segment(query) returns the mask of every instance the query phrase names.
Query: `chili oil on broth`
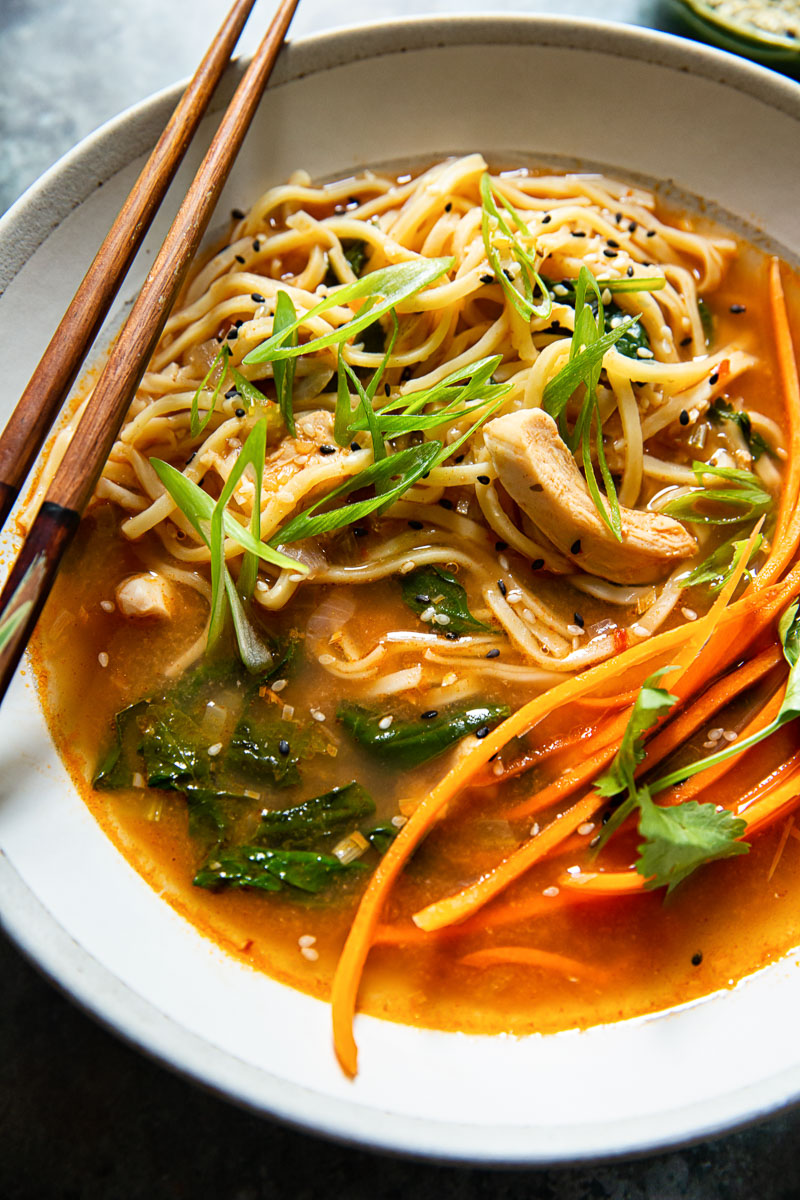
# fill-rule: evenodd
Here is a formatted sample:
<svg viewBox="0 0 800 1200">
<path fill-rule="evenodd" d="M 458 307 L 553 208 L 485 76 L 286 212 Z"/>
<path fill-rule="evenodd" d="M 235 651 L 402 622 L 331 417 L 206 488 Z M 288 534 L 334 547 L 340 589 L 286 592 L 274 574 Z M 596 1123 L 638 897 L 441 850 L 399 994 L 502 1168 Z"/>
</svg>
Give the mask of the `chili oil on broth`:
<svg viewBox="0 0 800 1200">
<path fill-rule="evenodd" d="M 379 943 L 372 952 L 360 1003 L 365 1010 L 394 1020 L 475 1032 L 558 1030 L 655 1011 L 729 984 L 799 942 L 792 887 L 798 849 L 790 837 L 772 876 L 777 832 L 758 836 L 748 857 L 707 867 L 664 902 L 659 894 L 567 905 L 516 923 L 488 922 L 488 934 L 414 935 L 398 948 Z M 132 542 L 119 535 L 120 518 L 106 502 L 93 508 L 48 605 L 37 636 L 35 659 L 53 735 L 93 813 L 124 854 L 175 907 L 226 949 L 288 984 L 324 997 L 361 888 L 335 889 L 332 903 L 316 896 L 294 904 L 283 895 L 205 893 L 190 883 L 204 855 L 187 837 L 185 807 L 175 795 L 135 789 L 124 793 L 95 792 L 88 784 L 116 712 L 164 683 L 164 665 L 178 660 L 202 633 L 206 608 L 200 594 L 181 587 L 179 608 L 168 624 L 129 621 L 103 608 L 120 580 L 151 567 L 165 551 L 152 532 Z M 411 912 L 473 880 L 527 837 L 530 822 L 508 822 L 509 795 L 523 795 L 558 771 L 558 758 L 513 784 L 468 790 L 426 842 L 399 883 L 384 919 L 406 925 Z M 363 701 L 375 678 L 345 685 L 320 666 L 317 653 L 306 653 L 303 673 L 293 674 L 277 702 L 323 710 L 336 747 L 299 787 L 273 793 L 268 804 L 283 808 L 357 778 L 377 801 L 376 819 L 390 819 L 427 792 L 447 767 L 446 757 L 404 774 L 381 769 L 335 725 L 334 714 L 339 699 Z M 720 345 L 730 337 L 760 353 L 760 367 L 739 377 L 731 389 L 737 400 L 774 419 L 780 416 L 768 321 L 751 297 L 764 292 L 764 258 L 743 243 L 720 288 L 710 297 Z M 365 647 L 396 630 L 422 628 L 398 598 L 396 580 L 388 578 L 346 589 L 355 604 L 349 622 Z M 508 965 L 483 969 L 466 966 L 459 959 L 492 942 L 530 945 L 568 955 L 584 964 L 584 971 L 567 976 Z M 637 610 L 614 608 L 556 583 L 545 572 L 534 575 L 542 594 L 568 620 L 578 604 L 588 626 L 609 619 L 624 626 Z M 269 615 L 273 633 L 297 631 L 306 650 L 308 620 L 337 588 L 303 583 L 287 608 Z M 486 676 L 469 696 L 519 707 L 539 684 Z M 437 544 L 427 522 L 410 537 L 407 521 L 384 520 L 359 544 L 346 544 L 353 563 L 383 531 L 418 545 Z M 414 690 L 409 704 L 418 713 L 460 695 L 441 683 L 452 673 L 441 661 L 425 673 L 436 686 Z M 553 882 L 551 861 L 536 868 L 506 897 L 510 904 L 529 908 Z M 470 610 L 491 624 L 481 587 L 456 563 L 448 564 L 467 588 Z M 412 668 L 426 658 L 417 647 L 392 658 L 391 671 Z M 303 270 L 302 260 L 291 258 L 270 265 L 279 279 Z M 686 462 L 693 456 L 675 429 L 665 439 Z M 716 800 L 742 785 L 735 771 L 718 786 Z M 607 852 L 627 866 L 632 848 L 623 841 Z M 502 661 L 522 665 L 524 657 L 504 642 Z M 299 939 L 311 934 L 316 958 L 300 953 Z M 685 596 L 698 613 L 707 601 L 696 589 Z M 586 862 L 586 849 L 571 846 L 566 862 Z M 208 364 L 208 351 L 196 362 L 200 379 Z M 667 625 L 683 620 L 677 606 L 667 618 Z M 746 296 L 746 315 L 729 311 Z M 392 697 L 371 702 L 392 712 Z M 514 550 L 496 552 L 518 563 Z M 711 447 L 723 437 L 711 429 Z M 481 518 L 473 502 L 470 518 Z M 336 537 L 340 551 L 348 535 Z"/>
</svg>

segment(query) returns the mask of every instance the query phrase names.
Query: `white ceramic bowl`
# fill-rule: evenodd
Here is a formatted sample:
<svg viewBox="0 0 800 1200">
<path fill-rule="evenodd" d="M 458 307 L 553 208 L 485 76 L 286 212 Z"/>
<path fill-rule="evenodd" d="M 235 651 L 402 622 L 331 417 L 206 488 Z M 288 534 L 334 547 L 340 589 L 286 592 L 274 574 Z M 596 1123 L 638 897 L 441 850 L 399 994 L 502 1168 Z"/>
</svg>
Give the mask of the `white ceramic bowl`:
<svg viewBox="0 0 800 1200">
<path fill-rule="evenodd" d="M 343 1079 L 332 1054 L 327 1006 L 260 976 L 225 956 L 158 898 L 106 840 L 79 799 L 49 741 L 29 671 L 15 683 L 0 716 L 0 911 L 9 934 L 75 999 L 128 1039 L 188 1076 L 247 1106 L 352 1142 L 438 1158 L 493 1163 L 551 1163 L 649 1150 L 710 1134 L 778 1109 L 800 1097 L 800 973 L 793 957 L 702 1001 L 646 1019 L 545 1037 L 472 1037 L 417 1030 L 362 1017 L 357 1020 L 361 1072 L 355 1083 Z M 343 31 L 295 44 L 284 54 L 223 199 L 220 211 L 247 203 L 299 165 L 319 177 L 387 160 L 425 160 L 445 153 L 479 149 L 496 159 L 554 157 L 671 182 L 765 233 L 763 241 L 796 263 L 800 248 L 797 147 L 800 143 L 800 87 L 722 53 L 639 29 L 562 19 L 508 17 L 419 20 Z M 115 119 L 59 163 L 0 222 L 0 318 L 5 406 L 19 394 L 66 303 L 178 96 L 176 88 Z M 115 328 L 166 227 L 167 216 L 158 221 L 109 321 Z M 208 117 L 176 185 L 184 189 L 215 124 Z M 163 210 L 175 211 L 176 189 Z"/>
</svg>

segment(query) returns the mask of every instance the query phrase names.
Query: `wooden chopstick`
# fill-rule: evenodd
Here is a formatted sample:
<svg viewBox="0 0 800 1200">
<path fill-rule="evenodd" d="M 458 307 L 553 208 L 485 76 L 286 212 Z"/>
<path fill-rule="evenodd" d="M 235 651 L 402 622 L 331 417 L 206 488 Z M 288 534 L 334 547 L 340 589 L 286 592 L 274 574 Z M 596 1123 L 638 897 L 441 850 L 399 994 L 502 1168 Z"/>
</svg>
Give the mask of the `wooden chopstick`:
<svg viewBox="0 0 800 1200">
<path fill-rule="evenodd" d="M 246 71 L 234 95 L 107 362 L 0 596 L 0 700 L 6 691 L 50 589 L 61 559 L 77 528 L 81 513 L 90 497 L 188 269 L 263 93 L 299 0 L 282 0 L 265 36 Z"/>
<path fill-rule="evenodd" d="M 183 95 L 63 317 L 0 438 L 0 530 L 5 522 L 46 436 L 69 391 L 158 208 L 198 126 L 256 0 L 236 0 Z"/>
</svg>

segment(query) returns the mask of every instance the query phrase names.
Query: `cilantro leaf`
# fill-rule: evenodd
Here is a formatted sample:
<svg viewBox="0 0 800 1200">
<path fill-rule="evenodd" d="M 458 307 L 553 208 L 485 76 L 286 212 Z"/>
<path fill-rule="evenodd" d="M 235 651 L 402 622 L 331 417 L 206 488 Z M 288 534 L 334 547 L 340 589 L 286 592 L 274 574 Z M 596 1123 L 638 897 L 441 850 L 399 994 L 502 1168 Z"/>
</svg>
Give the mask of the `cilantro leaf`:
<svg viewBox="0 0 800 1200">
<path fill-rule="evenodd" d="M 746 822 L 713 804 L 690 801 L 670 807 L 660 807 L 653 802 L 646 786 L 637 789 L 640 809 L 639 831 L 645 840 L 640 846 L 635 870 L 646 879 L 648 888 L 667 887 L 667 895 L 698 867 L 712 861 L 748 853 L 749 846 L 739 840 L 746 830 Z"/>
</svg>

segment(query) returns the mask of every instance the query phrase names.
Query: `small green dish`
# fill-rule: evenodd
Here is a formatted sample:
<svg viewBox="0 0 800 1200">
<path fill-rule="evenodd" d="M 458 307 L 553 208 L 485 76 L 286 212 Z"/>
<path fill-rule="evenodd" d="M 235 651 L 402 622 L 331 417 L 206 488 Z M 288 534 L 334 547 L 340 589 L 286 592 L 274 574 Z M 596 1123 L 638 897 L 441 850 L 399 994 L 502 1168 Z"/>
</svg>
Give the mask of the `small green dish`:
<svg viewBox="0 0 800 1200">
<path fill-rule="evenodd" d="M 712 40 L 724 49 L 750 58 L 769 66 L 792 66 L 796 68 L 800 65 L 800 39 L 771 33 L 740 22 L 734 17 L 722 16 L 704 0 L 679 0 L 686 20 L 698 35 L 707 40 Z"/>
</svg>

